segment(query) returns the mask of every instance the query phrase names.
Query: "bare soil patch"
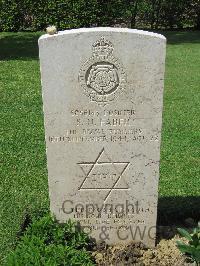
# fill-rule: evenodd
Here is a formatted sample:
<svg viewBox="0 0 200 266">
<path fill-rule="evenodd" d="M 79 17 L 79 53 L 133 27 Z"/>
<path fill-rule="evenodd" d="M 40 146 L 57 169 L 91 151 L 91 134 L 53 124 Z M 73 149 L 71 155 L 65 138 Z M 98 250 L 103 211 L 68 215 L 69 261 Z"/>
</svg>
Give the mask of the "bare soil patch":
<svg viewBox="0 0 200 266">
<path fill-rule="evenodd" d="M 108 246 L 103 242 L 97 244 L 96 249 L 92 252 L 92 256 L 93 256 L 98 266 L 126 266 L 130 265 L 143 266 L 147 266 L 151 265 L 156 266 L 190 266 L 195 264 L 189 261 L 187 257 L 181 254 L 176 245 L 176 241 L 181 240 L 185 242 L 185 240 L 177 235 L 176 235 L 170 239 L 160 239 L 158 244 L 156 245 L 155 249 L 149 249 L 145 247 L 142 243 L 130 243 L 126 245 L 121 244 L 113 246 Z M 173 232 L 169 230 L 169 236 Z"/>
</svg>

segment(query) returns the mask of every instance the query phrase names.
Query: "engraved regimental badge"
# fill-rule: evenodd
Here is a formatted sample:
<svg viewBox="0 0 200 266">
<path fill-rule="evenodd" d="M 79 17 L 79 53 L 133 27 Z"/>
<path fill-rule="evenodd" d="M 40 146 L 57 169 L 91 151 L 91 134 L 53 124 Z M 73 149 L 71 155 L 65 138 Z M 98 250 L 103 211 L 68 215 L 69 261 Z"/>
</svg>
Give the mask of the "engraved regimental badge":
<svg viewBox="0 0 200 266">
<path fill-rule="evenodd" d="M 102 37 L 92 45 L 93 53 L 92 57 L 87 60 L 82 66 L 79 73 L 79 81 L 84 92 L 89 97 L 91 101 L 95 102 L 103 106 L 112 101 L 125 89 L 126 83 L 126 75 L 122 65 L 117 58 L 114 57 L 113 54 L 114 49 L 113 44 L 109 41 L 104 38 L 106 37 Z"/>
</svg>

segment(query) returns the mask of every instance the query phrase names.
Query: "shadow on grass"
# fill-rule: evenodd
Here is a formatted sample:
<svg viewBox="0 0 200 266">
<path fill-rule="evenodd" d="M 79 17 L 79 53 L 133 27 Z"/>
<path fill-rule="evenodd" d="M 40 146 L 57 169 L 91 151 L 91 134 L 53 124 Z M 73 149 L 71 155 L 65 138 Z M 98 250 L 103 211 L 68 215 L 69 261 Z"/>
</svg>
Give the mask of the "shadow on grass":
<svg viewBox="0 0 200 266">
<path fill-rule="evenodd" d="M 21 32 L 17 33 L 0 33 L 0 60 L 27 60 L 38 59 L 38 39 L 42 33 L 38 32 L 34 33 L 26 32 Z M 195 43 L 200 43 L 200 31 L 156 31 L 159 33 L 163 34 L 167 39 L 168 44 L 172 44 Z"/>
<path fill-rule="evenodd" d="M 180 225 L 184 224 L 184 220 L 188 218 L 193 218 L 196 222 L 200 221 L 200 197 L 195 196 L 177 197 L 160 197 L 158 201 L 158 215 L 157 224 L 160 225 Z"/>
<path fill-rule="evenodd" d="M 41 33 L 23 33 L 19 32 L 21 33 L 1 33 L 0 38 L 0 60 L 27 60 L 38 59 L 38 38 L 40 37 Z"/>
<path fill-rule="evenodd" d="M 156 31 L 159 33 L 163 35 L 167 38 L 167 43 L 170 44 L 176 44 L 193 43 L 200 43 L 200 31 L 195 31 L 189 30 L 191 31 Z"/>
</svg>

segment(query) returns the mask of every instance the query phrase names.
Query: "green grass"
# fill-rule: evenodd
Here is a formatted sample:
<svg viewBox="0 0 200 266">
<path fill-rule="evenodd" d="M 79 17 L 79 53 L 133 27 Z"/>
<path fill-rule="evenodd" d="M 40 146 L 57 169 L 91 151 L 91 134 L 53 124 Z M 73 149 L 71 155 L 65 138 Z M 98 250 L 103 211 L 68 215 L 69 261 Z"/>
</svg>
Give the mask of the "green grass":
<svg viewBox="0 0 200 266">
<path fill-rule="evenodd" d="M 200 132 L 200 43 L 200 32 L 195 32 L 168 32 L 164 33 L 168 40 L 166 66 L 164 103 L 163 124 L 161 155 L 160 182 L 159 187 L 160 196 L 164 197 L 160 201 L 160 214 L 167 216 L 170 221 L 176 217 L 178 221 L 182 217 L 193 216 L 200 219 Z"/>
<path fill-rule="evenodd" d="M 49 209 L 44 135 L 41 90 L 38 55 L 37 40 L 41 33 L 0 33 L 0 101 L 1 123 L 0 127 L 1 133 L 1 156 L 0 163 L 1 167 L 0 190 L 0 251 L 2 260 L 15 245 L 17 237 L 28 214 L 34 216 L 43 209 Z M 171 213 L 189 216 L 197 215 L 200 204 L 199 198 L 200 194 L 200 88 L 200 32 L 164 32 L 168 39 L 164 101 L 163 129 L 161 153 L 161 170 L 159 191 L 160 195 L 159 212 L 161 216 L 167 216 Z"/>
<path fill-rule="evenodd" d="M 47 175 L 45 153 L 44 135 L 41 92 L 39 66 L 37 51 L 37 39 L 40 34 L 0 34 L 0 56 L 3 61 L 0 62 L 0 88 L 1 92 L 0 96 L 1 108 L 1 152 L 0 207 L 0 249 L 1 257 L 6 254 L 15 243 L 17 234 L 26 214 L 48 207 L 48 196 Z"/>
<path fill-rule="evenodd" d="M 55 266 L 59 265 L 72 266 L 76 265 L 77 266 L 94 266 L 93 260 L 88 250 L 90 250 L 91 244 L 90 240 L 88 235 L 82 231 L 75 224 L 69 220 L 64 224 L 59 224 L 48 214 L 38 220 L 36 218 L 34 222 L 27 227 L 16 248 L 14 252 L 11 252 L 7 258 L 6 265 L 9 266 L 17 265 L 22 266 L 34 265 L 35 266 Z"/>
<path fill-rule="evenodd" d="M 167 48 L 166 73 L 164 101 L 164 108 L 162 144 L 162 160 L 161 171 L 160 194 L 166 196 L 176 195 L 183 196 L 191 195 L 196 196 L 200 195 L 200 188 L 199 184 L 200 172 L 200 107 L 199 103 L 200 101 L 200 32 L 196 33 L 196 39 L 199 34 L 199 43 L 194 42 L 191 38 L 191 44 L 189 38 L 194 36 L 194 33 L 171 34 L 176 36 L 178 42 L 171 45 L 169 44 Z M 184 43 L 179 43 L 179 37 Z M 183 41 L 184 35 L 187 40 Z"/>
</svg>

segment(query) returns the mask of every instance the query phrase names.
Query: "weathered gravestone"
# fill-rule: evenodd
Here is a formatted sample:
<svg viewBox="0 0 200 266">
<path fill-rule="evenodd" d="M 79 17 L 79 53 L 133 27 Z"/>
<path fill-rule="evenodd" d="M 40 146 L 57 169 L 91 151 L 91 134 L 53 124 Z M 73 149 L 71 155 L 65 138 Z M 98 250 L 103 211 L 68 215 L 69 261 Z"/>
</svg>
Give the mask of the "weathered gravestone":
<svg viewBox="0 0 200 266">
<path fill-rule="evenodd" d="M 166 40 L 162 35 L 136 30 L 109 28 L 67 30 L 54 35 L 44 35 L 39 39 L 39 43 L 45 124 L 45 129 L 51 211 L 61 223 L 70 218 L 79 221 L 82 227 L 98 240 L 104 240 L 108 243 L 112 244 L 123 241 L 141 241 L 150 246 L 154 246 L 157 208 L 157 202 L 162 114 L 163 83 Z"/>
</svg>

